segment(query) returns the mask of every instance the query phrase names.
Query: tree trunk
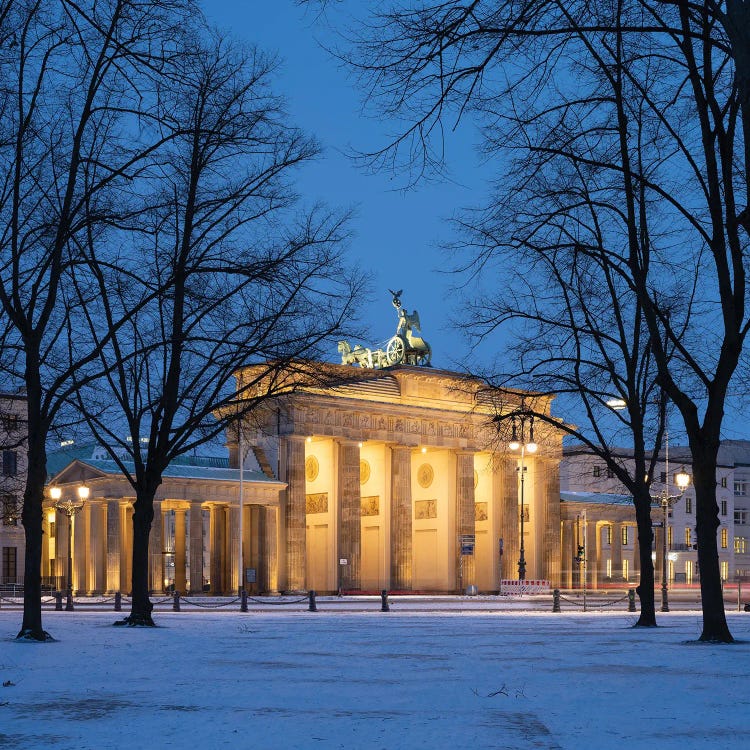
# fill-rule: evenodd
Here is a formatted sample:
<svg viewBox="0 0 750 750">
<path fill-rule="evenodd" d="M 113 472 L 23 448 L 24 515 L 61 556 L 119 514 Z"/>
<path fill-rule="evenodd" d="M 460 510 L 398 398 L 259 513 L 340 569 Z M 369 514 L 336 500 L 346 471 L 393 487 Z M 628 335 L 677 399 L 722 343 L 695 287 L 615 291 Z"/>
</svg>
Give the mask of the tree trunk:
<svg viewBox="0 0 750 750">
<path fill-rule="evenodd" d="M 43 533 L 42 525 L 44 489 L 46 481 L 46 452 L 45 441 L 47 430 L 43 428 L 40 415 L 41 403 L 41 390 L 38 367 L 33 366 L 38 360 L 33 351 L 27 354 L 27 373 L 26 377 L 27 399 L 27 472 L 22 511 L 22 523 L 25 533 L 24 586 L 24 604 L 22 626 L 16 637 L 19 639 L 40 641 L 51 640 L 51 636 L 42 628 L 41 597 L 41 568 Z"/>
<path fill-rule="evenodd" d="M 713 642 L 730 643 L 734 640 L 729 630 L 725 614 L 716 533 L 720 524 L 718 506 L 716 500 L 716 457 L 693 451 L 693 462 L 694 484 L 696 496 L 696 523 L 703 623 L 703 629 L 699 640 Z"/>
<path fill-rule="evenodd" d="M 656 627 L 654 580 L 654 566 L 652 557 L 653 539 L 653 534 L 651 518 L 651 499 L 649 495 L 644 498 L 634 498 L 638 533 L 640 568 L 640 581 L 636 589 L 640 602 L 640 616 L 635 626 L 642 627 Z"/>
<path fill-rule="evenodd" d="M 139 626 L 155 626 L 152 616 L 153 605 L 149 596 L 149 537 L 154 514 L 154 499 L 156 487 L 151 490 L 145 490 L 137 489 L 137 496 L 134 504 L 133 523 L 133 530 L 131 611 L 128 617 L 114 624 L 118 625 Z"/>
</svg>

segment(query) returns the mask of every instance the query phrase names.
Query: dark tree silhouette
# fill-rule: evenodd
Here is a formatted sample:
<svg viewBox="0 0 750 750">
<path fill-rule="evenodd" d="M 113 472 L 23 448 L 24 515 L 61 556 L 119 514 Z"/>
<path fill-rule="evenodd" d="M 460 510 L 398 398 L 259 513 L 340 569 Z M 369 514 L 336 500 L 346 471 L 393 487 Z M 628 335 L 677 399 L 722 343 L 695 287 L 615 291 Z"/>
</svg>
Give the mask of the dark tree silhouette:
<svg viewBox="0 0 750 750">
<path fill-rule="evenodd" d="M 133 184 L 133 219 L 114 227 L 106 241 L 94 236 L 81 251 L 89 263 L 77 269 L 78 316 L 72 317 L 71 340 L 78 339 L 83 328 L 100 353 L 99 361 L 84 369 L 77 400 L 95 436 L 106 446 L 135 491 L 133 523 L 132 606 L 126 625 L 153 625 L 148 579 L 148 549 L 155 494 L 170 461 L 223 434 L 233 421 L 266 399 L 288 389 L 292 372 L 298 385 L 323 379 L 322 370 L 310 364 L 352 320 L 354 298 L 361 281 L 343 265 L 345 219 L 318 208 L 297 210 L 290 180 L 297 166 L 317 155 L 316 144 L 289 125 L 281 103 L 270 88 L 274 62 L 255 49 L 243 49 L 194 23 L 158 86 L 158 114 L 153 121 L 166 142 L 147 171 Z M 254 363 L 253 377 L 234 383 L 237 371 Z M 112 251 L 116 245 L 123 249 L 115 258 Z"/>
<path fill-rule="evenodd" d="M 42 507 L 46 474 L 46 442 L 52 426 L 73 394 L 73 374 L 98 356 L 82 342 L 74 349 L 67 348 L 64 333 L 70 313 L 65 295 L 65 277 L 78 259 L 76 246 L 89 234 L 95 236 L 111 211 L 118 186 L 132 179 L 156 144 L 132 139 L 150 101 L 149 86 L 169 52 L 171 38 L 195 9 L 190 1 L 119 0 L 72 2 L 65 0 L 0 0 L 0 263 L 0 303 L 8 328 L 3 349 L 6 371 L 27 397 L 28 469 L 24 491 L 22 518 L 26 539 L 24 570 L 24 612 L 19 638 L 46 640 L 41 614 Z"/>
<path fill-rule="evenodd" d="M 347 58 L 358 69 L 371 104 L 403 125 L 391 144 L 370 156 L 371 164 L 406 167 L 414 179 L 443 166 L 443 134 L 469 112 L 482 123 L 486 151 L 505 170 L 499 154 L 542 160 L 555 193 L 554 171 L 561 168 L 565 182 L 571 165 L 617 198 L 618 244 L 605 235 L 613 273 L 621 274 L 627 291 L 640 307 L 660 385 L 681 414 L 691 450 L 695 484 L 703 614 L 702 641 L 732 641 L 724 613 L 716 536 L 719 520 L 715 489 L 716 463 L 728 387 L 739 362 L 748 328 L 747 281 L 743 260 L 749 240 L 748 189 L 750 114 L 750 7 L 744 2 L 694 4 L 683 0 L 622 0 L 606 3 L 531 0 L 524 3 L 448 2 L 385 6 L 354 32 Z"/>
</svg>

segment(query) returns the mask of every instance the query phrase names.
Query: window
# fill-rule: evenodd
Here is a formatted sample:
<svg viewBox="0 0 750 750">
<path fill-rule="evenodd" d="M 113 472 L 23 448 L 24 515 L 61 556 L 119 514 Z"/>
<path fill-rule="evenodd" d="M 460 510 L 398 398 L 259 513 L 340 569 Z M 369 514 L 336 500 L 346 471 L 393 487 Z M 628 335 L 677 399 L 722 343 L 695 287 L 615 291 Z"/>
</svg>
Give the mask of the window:
<svg viewBox="0 0 750 750">
<path fill-rule="evenodd" d="M 662 483 L 666 483 L 667 479 L 667 475 L 665 471 L 661 471 L 663 472 L 660 472 L 660 482 Z"/>
<path fill-rule="evenodd" d="M 740 525 L 746 525 L 747 511 L 743 510 L 734 510 L 734 523 Z"/>
<path fill-rule="evenodd" d="M 18 415 L 14 414 L 0 414 L 0 424 L 5 432 L 8 433 L 14 432 L 18 430 L 19 422 Z"/>
<path fill-rule="evenodd" d="M 721 548 L 725 550 L 728 546 L 728 531 L 726 528 L 722 528 L 721 531 Z"/>
<path fill-rule="evenodd" d="M 725 500 L 721 500 L 721 515 L 726 517 L 727 513 L 727 501 Z"/>
<path fill-rule="evenodd" d="M 612 543 L 612 527 L 613 526 L 610 525 L 606 526 L 606 544 L 611 545 Z"/>
<path fill-rule="evenodd" d="M 721 478 L 721 487 L 723 488 L 727 488 L 727 478 L 728 477 L 724 476 L 722 477 Z"/>
<path fill-rule="evenodd" d="M 17 573 L 17 547 L 2 547 L 2 579 L 0 579 L 3 583 L 16 583 Z"/>
<path fill-rule="evenodd" d="M 685 510 L 686 514 L 692 514 L 692 498 L 690 497 L 686 497 L 685 500 Z"/>
<path fill-rule="evenodd" d="M 4 450 L 2 453 L 2 472 L 4 476 L 15 476 L 17 473 L 17 455 L 16 451 Z"/>
<path fill-rule="evenodd" d="M 606 471 L 607 478 L 611 479 L 614 478 L 614 471 L 610 468 L 608 467 Z"/>
<path fill-rule="evenodd" d="M 612 575 L 612 561 L 611 559 L 607 559 L 606 564 L 606 576 L 611 579 Z"/>
<path fill-rule="evenodd" d="M 734 496 L 746 496 L 746 480 L 734 481 Z"/>
<path fill-rule="evenodd" d="M 5 495 L 0 498 L 0 514 L 2 518 L 2 526 L 17 526 L 20 509 L 19 504 L 14 496 L 10 495 Z"/>
<path fill-rule="evenodd" d="M 747 550 L 747 539 L 743 537 L 734 537 L 734 552 L 737 554 L 745 554 Z"/>
<path fill-rule="evenodd" d="M 721 564 L 721 576 L 722 580 L 726 581 L 728 578 L 728 573 L 729 569 L 728 562 L 726 561 L 722 561 Z"/>
<path fill-rule="evenodd" d="M 622 559 L 622 575 L 624 580 L 627 581 L 629 580 L 629 561 L 626 559 Z"/>
<path fill-rule="evenodd" d="M 621 531 L 621 541 L 622 545 L 626 546 L 628 543 L 628 527 L 626 526 L 622 526 Z"/>
<path fill-rule="evenodd" d="M 601 467 L 597 465 L 593 467 L 593 476 L 597 478 L 601 476 Z"/>
<path fill-rule="evenodd" d="M 669 526 L 667 530 L 667 544 L 670 549 L 672 548 L 673 544 L 673 527 Z"/>
<path fill-rule="evenodd" d="M 692 545 L 692 532 L 691 528 L 687 527 L 686 527 L 684 531 L 685 545 L 689 547 Z"/>
</svg>

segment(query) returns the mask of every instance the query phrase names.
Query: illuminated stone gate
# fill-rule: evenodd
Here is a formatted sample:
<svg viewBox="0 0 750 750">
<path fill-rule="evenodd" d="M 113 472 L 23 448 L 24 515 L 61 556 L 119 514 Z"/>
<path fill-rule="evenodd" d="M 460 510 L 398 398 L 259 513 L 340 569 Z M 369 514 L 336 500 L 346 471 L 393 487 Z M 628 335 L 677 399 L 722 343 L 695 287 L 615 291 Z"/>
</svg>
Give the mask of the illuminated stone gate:
<svg viewBox="0 0 750 750">
<path fill-rule="evenodd" d="M 274 399 L 261 418 L 243 426 L 243 438 L 251 446 L 245 468 L 270 468 L 286 488 L 280 494 L 278 587 L 291 591 L 314 589 L 321 592 L 399 590 L 455 592 L 475 584 L 480 591 L 498 591 L 500 578 L 518 578 L 519 504 L 518 459 L 500 442 L 492 420 L 500 411 L 517 409 L 521 401 L 492 391 L 483 383 L 455 373 L 407 365 L 359 370 L 337 365 L 324 365 L 351 382 L 332 388 L 308 388 Z M 525 547 L 528 579 L 545 579 L 557 583 L 560 577 L 560 515 L 558 467 L 561 453 L 561 435 L 537 421 L 538 454 L 525 457 Z M 475 537 L 474 555 L 461 554 L 460 538 Z M 535 410 L 549 412 L 549 401 L 535 396 Z M 238 454 L 236 438 L 229 447 L 235 466 Z M 504 555 L 498 554 L 502 538 Z"/>
</svg>

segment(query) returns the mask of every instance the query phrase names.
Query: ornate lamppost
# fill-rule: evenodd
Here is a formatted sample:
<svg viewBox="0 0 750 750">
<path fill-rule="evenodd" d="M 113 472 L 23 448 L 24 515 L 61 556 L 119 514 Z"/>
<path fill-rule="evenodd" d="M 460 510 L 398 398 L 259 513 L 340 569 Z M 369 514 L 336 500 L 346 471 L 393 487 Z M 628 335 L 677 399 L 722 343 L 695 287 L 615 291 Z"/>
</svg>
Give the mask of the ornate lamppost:
<svg viewBox="0 0 750 750">
<path fill-rule="evenodd" d="M 669 495 L 668 490 L 670 481 L 669 470 L 668 447 L 668 438 L 667 436 L 666 477 L 666 482 L 664 486 L 664 490 L 660 499 L 662 507 L 663 513 L 662 556 L 662 571 L 661 594 L 662 599 L 661 612 L 669 612 L 668 595 L 668 556 L 667 552 L 668 546 L 668 516 L 670 507 L 679 499 L 683 496 L 686 489 L 690 481 L 690 475 L 686 473 L 684 467 L 675 475 L 675 482 L 680 492 L 676 495 Z"/>
<path fill-rule="evenodd" d="M 520 450 L 521 458 L 520 465 L 517 469 L 520 474 L 520 497 L 521 501 L 520 518 L 520 545 L 518 565 L 518 581 L 524 581 L 526 577 L 525 542 L 524 537 L 525 505 L 524 492 L 526 467 L 524 463 L 526 453 L 533 454 L 537 451 L 538 446 L 534 439 L 534 416 L 523 412 L 512 416 L 512 436 L 508 448 L 513 451 Z M 528 442 L 526 438 L 526 426 L 528 422 Z"/>
<path fill-rule="evenodd" d="M 89 489 L 86 485 L 82 485 L 77 488 L 78 498 L 62 499 L 62 491 L 60 487 L 54 486 L 50 488 L 50 496 L 55 502 L 55 508 L 68 518 L 68 555 L 67 574 L 66 611 L 73 611 L 72 568 L 73 519 L 80 512 L 89 496 Z"/>
</svg>

